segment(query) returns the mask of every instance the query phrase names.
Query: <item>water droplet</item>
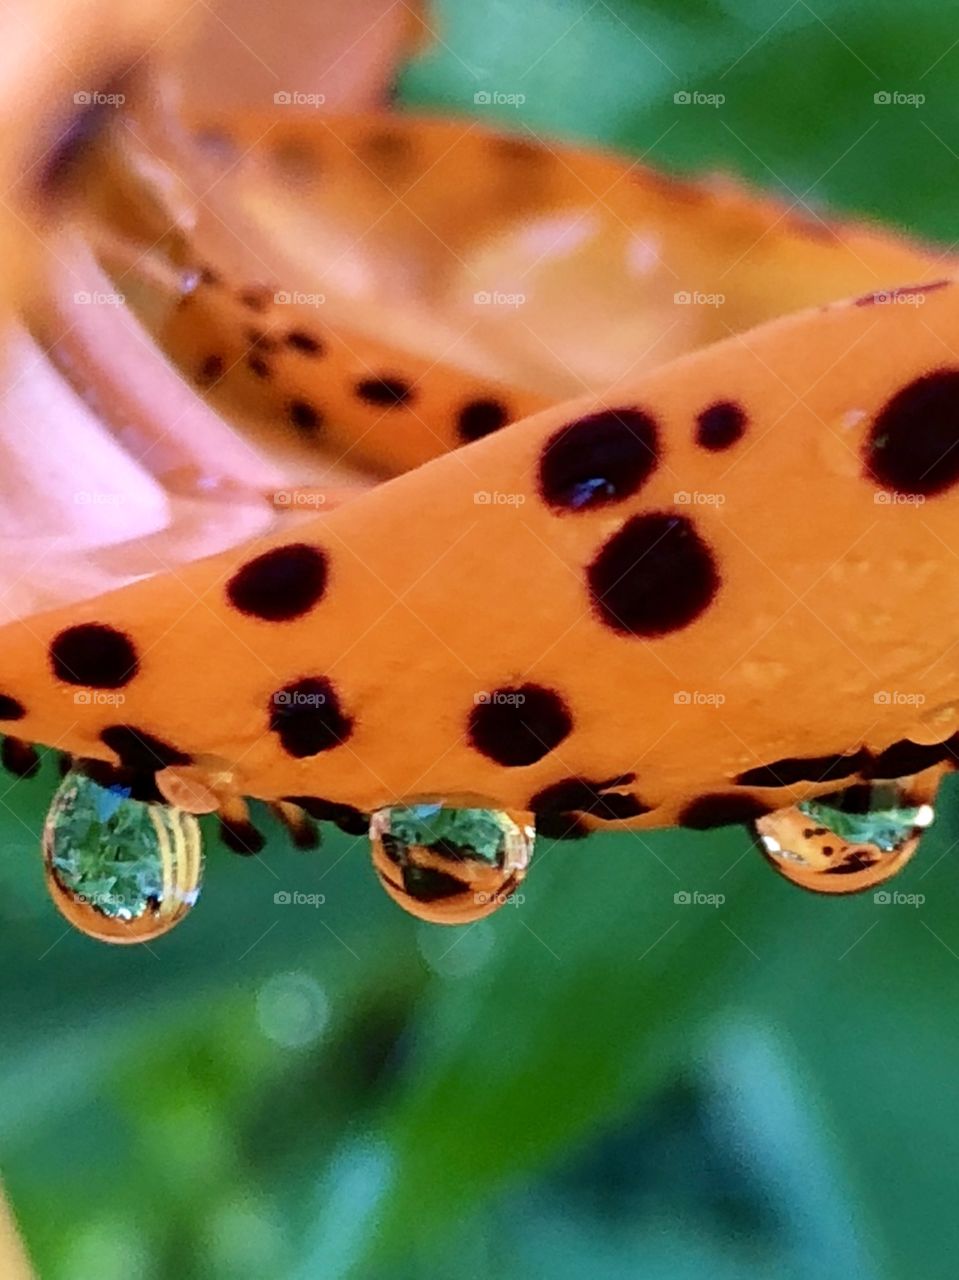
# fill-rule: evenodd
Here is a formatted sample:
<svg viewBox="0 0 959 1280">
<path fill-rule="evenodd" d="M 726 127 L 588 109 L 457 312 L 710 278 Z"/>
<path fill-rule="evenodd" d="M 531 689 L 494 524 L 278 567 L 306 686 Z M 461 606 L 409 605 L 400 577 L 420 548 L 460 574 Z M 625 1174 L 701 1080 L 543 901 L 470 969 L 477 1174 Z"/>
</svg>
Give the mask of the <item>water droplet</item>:
<svg viewBox="0 0 959 1280">
<path fill-rule="evenodd" d="M 81 773 L 71 771 L 58 788 L 49 811 L 43 832 L 43 855 L 48 888 L 59 911 L 73 925 L 93 938 L 114 943 L 147 942 L 167 932 L 188 912 L 198 896 L 202 873 L 202 847 L 200 829 L 195 817 L 174 807 L 132 800 L 124 786 L 104 786 Z"/>
<path fill-rule="evenodd" d="M 756 828 L 764 854 L 773 866 L 790 881 L 804 888 L 820 893 L 849 894 L 876 887 L 900 870 L 915 853 L 921 834 L 935 819 L 932 805 L 911 800 L 898 781 L 853 786 L 846 790 L 803 802 L 757 819 Z"/>
<path fill-rule="evenodd" d="M 410 913 L 431 923 L 458 924 L 469 923 L 492 913 L 509 900 L 525 875 L 533 852 L 535 830 L 527 815 L 489 809 L 444 807 L 436 803 L 379 809 L 371 815 L 370 836 L 374 867 L 386 892 Z"/>
</svg>

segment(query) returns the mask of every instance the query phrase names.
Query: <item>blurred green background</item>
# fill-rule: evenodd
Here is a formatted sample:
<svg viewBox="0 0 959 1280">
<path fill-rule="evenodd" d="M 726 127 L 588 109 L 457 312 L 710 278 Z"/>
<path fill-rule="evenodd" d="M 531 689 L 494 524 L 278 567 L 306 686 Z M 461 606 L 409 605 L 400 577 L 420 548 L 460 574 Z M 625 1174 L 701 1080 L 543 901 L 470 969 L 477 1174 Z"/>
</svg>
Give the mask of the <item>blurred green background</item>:
<svg viewBox="0 0 959 1280">
<path fill-rule="evenodd" d="M 0 1165 L 43 1280 L 139 1279 L 424 1280 L 708 1277 L 713 1280 L 954 1277 L 959 1248 L 959 1084 L 956 1077 L 959 934 L 956 791 L 946 787 L 938 823 L 895 888 L 924 899 L 914 906 L 810 898 L 775 877 L 742 832 L 598 836 L 583 845 L 541 845 L 520 906 L 459 932 L 417 925 L 381 895 L 362 843 L 332 831 L 318 853 L 293 853 L 275 829 L 262 858 L 240 861 L 212 841 L 204 896 L 177 933 L 147 948 L 109 949 L 70 932 L 46 901 L 38 853 L 40 823 L 57 779 L 50 760 L 36 781 L 2 783 Z M 526 104 L 498 111 L 509 125 L 599 139 L 675 169 L 730 169 L 811 205 L 851 209 L 951 242 L 959 163 L 959 24 L 946 6 L 748 1 L 450 3 L 443 4 L 443 42 L 404 76 L 403 101 L 492 117 L 497 108 L 473 106 L 474 92 L 525 93 Z M 722 107 L 673 104 L 679 90 L 724 94 Z M 322 906 L 275 904 L 275 893 L 323 894 Z M 677 905 L 682 891 L 723 896 L 720 906 Z M 925 95 L 920 106 L 875 103 L 880 92 Z"/>
</svg>

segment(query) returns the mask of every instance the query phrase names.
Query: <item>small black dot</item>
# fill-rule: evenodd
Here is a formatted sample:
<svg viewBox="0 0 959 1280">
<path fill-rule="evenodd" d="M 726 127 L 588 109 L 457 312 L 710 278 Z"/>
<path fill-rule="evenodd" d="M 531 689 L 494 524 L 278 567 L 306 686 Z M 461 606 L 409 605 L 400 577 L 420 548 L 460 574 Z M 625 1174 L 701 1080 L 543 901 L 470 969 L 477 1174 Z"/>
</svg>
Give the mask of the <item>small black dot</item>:
<svg viewBox="0 0 959 1280">
<path fill-rule="evenodd" d="M 472 746 L 483 755 L 501 765 L 509 767 L 525 766 L 535 763 L 557 747 L 572 731 L 572 718 L 564 701 L 556 692 L 533 683 L 513 688 L 502 688 L 483 695 L 483 700 L 472 709 L 469 718 L 469 735 Z"/>
<path fill-rule="evenodd" d="M 121 688 L 136 676 L 139 666 L 135 647 L 126 635 L 106 625 L 89 623 L 71 627 L 59 633 L 52 642 L 50 652 L 53 671 L 57 678 L 67 683 L 95 688 Z"/>
<path fill-rule="evenodd" d="M 687 805 L 679 816 L 678 825 L 695 830 L 707 830 L 732 825 L 748 823 L 769 811 L 769 807 L 752 796 L 733 793 L 712 793 L 698 797 Z"/>
<path fill-rule="evenodd" d="M 222 356 L 214 354 L 205 358 L 197 370 L 196 379 L 198 383 L 204 386 L 210 386 L 216 383 L 223 375 L 225 371 L 225 361 Z"/>
<path fill-rule="evenodd" d="M 246 362 L 249 369 L 256 377 L 263 379 L 268 379 L 271 375 L 271 368 L 267 360 L 261 356 L 254 354 L 250 354 L 247 358 Z"/>
<path fill-rule="evenodd" d="M 21 719 L 26 715 L 26 709 L 17 699 L 5 694 L 0 694 L 0 720 L 8 720 L 13 721 Z"/>
<path fill-rule="evenodd" d="M 564 426 L 550 438 L 544 449 L 539 465 L 539 487 L 544 501 L 554 509 L 581 510 L 619 501 L 636 493 L 655 468 L 658 456 L 658 431 L 652 418 L 640 410 L 625 408 L 594 413 Z"/>
<path fill-rule="evenodd" d="M 401 407 L 411 402 L 413 391 L 409 383 L 402 379 L 389 377 L 363 379 L 356 384 L 356 393 L 359 398 L 370 404 L 387 408 Z"/>
<path fill-rule="evenodd" d="M 293 400 L 288 406 L 288 413 L 289 419 L 293 426 L 302 431 L 314 431 L 322 425 L 322 416 L 318 410 L 308 402 L 300 400 Z"/>
<path fill-rule="evenodd" d="M 212 269 L 208 266 L 201 266 L 199 273 L 200 282 L 208 286 L 218 286 L 221 282 L 221 277 Z"/>
<path fill-rule="evenodd" d="M 112 725 L 103 730 L 100 735 L 101 741 L 118 755 L 122 766 L 139 771 L 157 771 L 172 765 L 186 765 L 191 763 L 191 757 L 168 743 L 132 725 Z"/>
<path fill-rule="evenodd" d="M 469 443 L 489 435 L 507 425 L 510 419 L 509 411 L 503 403 L 494 399 L 478 399 L 469 402 L 460 409 L 457 420 L 457 431 L 460 439 L 465 443 Z"/>
<path fill-rule="evenodd" d="M 959 479 L 959 370 L 945 369 L 922 376 L 900 390 L 887 402 L 874 421 L 865 449 L 865 461 L 868 474 L 880 486 L 899 493 L 932 496 L 951 488 Z"/>
<path fill-rule="evenodd" d="M 691 624 L 709 605 L 721 584 L 713 556 L 688 518 L 663 513 L 635 516 L 607 541 L 587 570 L 588 582 L 595 609 L 604 623 L 623 635 L 663 636 Z"/>
<path fill-rule="evenodd" d="M 741 438 L 745 430 L 747 419 L 745 412 L 738 404 L 728 401 L 720 401 L 703 410 L 697 417 L 697 444 L 710 451 L 722 451 L 732 446 Z"/>
<path fill-rule="evenodd" d="M 285 341 L 288 346 L 301 353 L 312 355 L 322 355 L 324 350 L 323 345 L 317 338 L 302 330 L 293 330 L 286 334 Z"/>
<path fill-rule="evenodd" d="M 329 680 L 321 677 L 308 677 L 287 686 L 273 693 L 270 704 L 270 727 L 279 737 L 284 750 L 295 758 L 309 757 L 339 746 L 351 736 L 354 722 L 341 708 L 335 689 Z"/>
<path fill-rule="evenodd" d="M 253 347 L 262 352 L 266 352 L 275 350 L 278 341 L 263 330 L 256 328 L 251 328 L 246 330 L 245 336 L 248 343 Z"/>
<path fill-rule="evenodd" d="M 324 596 L 328 575 L 327 558 L 319 548 L 301 542 L 277 547 L 258 556 L 241 567 L 226 586 L 229 601 L 242 613 L 271 622 L 288 621 L 301 617 L 315 606 Z"/>
</svg>

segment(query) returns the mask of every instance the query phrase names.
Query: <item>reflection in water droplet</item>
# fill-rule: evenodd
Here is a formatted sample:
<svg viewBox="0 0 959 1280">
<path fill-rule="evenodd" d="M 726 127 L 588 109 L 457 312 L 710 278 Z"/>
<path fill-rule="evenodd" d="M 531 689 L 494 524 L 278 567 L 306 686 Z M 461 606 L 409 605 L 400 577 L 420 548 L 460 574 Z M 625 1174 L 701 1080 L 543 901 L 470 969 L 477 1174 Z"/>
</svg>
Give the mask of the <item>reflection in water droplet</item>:
<svg viewBox="0 0 959 1280">
<path fill-rule="evenodd" d="M 168 931 L 188 912 L 198 896 L 202 874 L 202 845 L 199 825 L 193 816 L 173 807 L 133 800 L 122 786 L 105 787 L 79 772 L 69 773 L 55 794 L 44 828 L 43 851 L 46 881 L 55 905 L 70 923 L 93 938 L 114 943 L 149 941 Z"/>
<path fill-rule="evenodd" d="M 886 881 L 906 864 L 915 852 L 922 832 L 931 825 L 935 815 L 931 805 L 910 803 L 898 782 L 884 782 L 857 786 L 774 812 L 757 820 L 756 828 L 764 854 L 772 865 L 790 881 L 814 892 L 848 894 L 870 889 Z"/>
<path fill-rule="evenodd" d="M 445 807 L 436 803 L 384 808 L 372 813 L 370 829 L 371 849 L 375 869 L 388 895 L 415 916 L 434 923 L 461 924 L 478 920 L 506 904 L 525 875 L 533 852 L 535 830 L 527 815 L 489 809 Z"/>
</svg>

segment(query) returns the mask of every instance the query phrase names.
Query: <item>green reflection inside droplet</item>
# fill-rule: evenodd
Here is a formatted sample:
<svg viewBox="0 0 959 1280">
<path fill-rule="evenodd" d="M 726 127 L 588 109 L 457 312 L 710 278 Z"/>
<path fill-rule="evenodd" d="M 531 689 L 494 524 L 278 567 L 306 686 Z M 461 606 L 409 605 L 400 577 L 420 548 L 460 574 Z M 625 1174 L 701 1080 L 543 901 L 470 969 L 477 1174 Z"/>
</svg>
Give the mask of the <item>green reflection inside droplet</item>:
<svg viewBox="0 0 959 1280">
<path fill-rule="evenodd" d="M 866 812 L 856 812 L 838 807 L 833 796 L 829 798 L 833 803 L 810 800 L 801 802 L 797 808 L 815 824 L 826 828 L 850 844 L 872 845 L 884 852 L 893 852 L 914 835 L 921 811 L 918 807 L 905 807 L 894 805 L 895 790 L 876 787 L 875 805 Z"/>
<path fill-rule="evenodd" d="M 163 866 L 157 835 L 147 804 L 132 800 L 126 790 L 115 786 L 107 788 L 82 775 L 72 774 L 62 783 L 51 814 L 53 831 L 51 870 L 64 890 L 85 901 L 105 916 L 121 919 L 136 919 L 159 901 L 163 890 Z"/>
<path fill-rule="evenodd" d="M 404 845 L 438 849 L 449 857 L 479 860 L 497 866 L 503 854 L 507 831 L 505 824 L 511 822 L 502 812 L 487 809 L 449 808 L 438 805 L 426 804 L 407 807 L 394 807 L 389 810 L 390 835 Z"/>
</svg>

